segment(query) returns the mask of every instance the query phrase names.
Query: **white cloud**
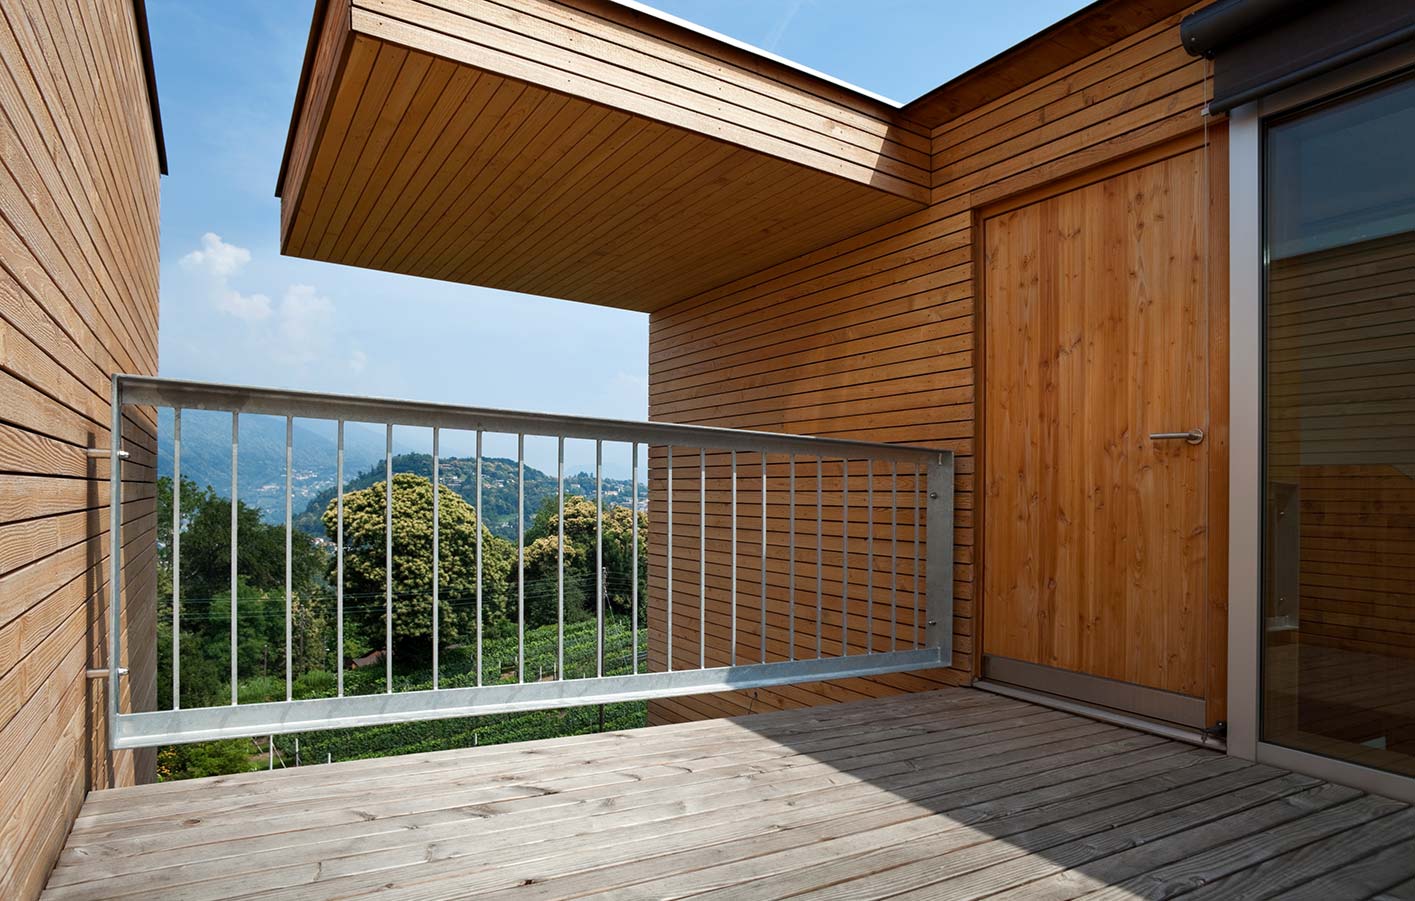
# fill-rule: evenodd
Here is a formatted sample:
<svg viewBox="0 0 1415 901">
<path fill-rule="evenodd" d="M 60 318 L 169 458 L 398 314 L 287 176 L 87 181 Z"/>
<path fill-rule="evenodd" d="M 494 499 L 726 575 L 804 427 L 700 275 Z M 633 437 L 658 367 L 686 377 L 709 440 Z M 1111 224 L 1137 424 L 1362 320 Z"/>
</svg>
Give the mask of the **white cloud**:
<svg viewBox="0 0 1415 901">
<path fill-rule="evenodd" d="M 202 249 L 190 252 L 181 259 L 181 264 L 189 269 L 202 271 L 216 278 L 225 279 L 233 275 L 250 262 L 251 256 L 249 249 L 225 243 L 218 234 L 207 232 L 202 237 Z"/>
<path fill-rule="evenodd" d="M 212 302 L 221 312 L 246 321 L 259 321 L 269 317 L 273 307 L 268 296 L 259 293 L 247 295 L 231 287 L 228 281 L 250 263 L 251 254 L 248 249 L 224 242 L 219 235 L 209 232 L 202 236 L 202 247 L 187 254 L 181 260 L 182 267 L 203 277 L 207 282 Z"/>
<path fill-rule="evenodd" d="M 340 360 L 347 360 L 350 372 L 358 374 L 368 365 L 367 355 L 361 350 L 341 349 L 335 302 L 312 284 L 289 283 L 282 293 L 243 293 L 232 284 L 252 264 L 253 256 L 249 249 L 228 243 L 213 231 L 202 235 L 201 246 L 180 258 L 181 268 L 190 274 L 199 293 L 203 288 L 213 309 L 242 323 L 224 327 L 224 340 L 249 349 L 240 356 L 250 362 L 279 366 L 283 371 L 313 375 L 317 371 L 336 371 Z M 271 296 L 279 296 L 278 304 Z"/>
<path fill-rule="evenodd" d="M 319 293 L 315 287 L 307 284 L 292 284 L 286 289 L 273 325 L 275 333 L 272 337 L 271 351 L 285 364 L 291 366 L 305 366 L 330 357 L 333 352 L 333 334 L 335 323 L 335 305 L 331 299 Z"/>
<path fill-rule="evenodd" d="M 215 300 L 217 308 L 223 312 L 244 320 L 253 321 L 269 318 L 271 310 L 271 300 L 264 294 L 244 295 L 237 291 L 224 289 L 217 294 Z"/>
</svg>

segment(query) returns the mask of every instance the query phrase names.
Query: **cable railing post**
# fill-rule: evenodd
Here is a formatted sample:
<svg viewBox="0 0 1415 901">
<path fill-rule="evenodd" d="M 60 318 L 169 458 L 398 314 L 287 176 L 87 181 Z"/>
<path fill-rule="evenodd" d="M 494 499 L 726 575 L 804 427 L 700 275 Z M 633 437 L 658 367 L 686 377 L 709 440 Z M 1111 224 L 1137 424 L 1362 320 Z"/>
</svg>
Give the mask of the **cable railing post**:
<svg viewBox="0 0 1415 901">
<path fill-rule="evenodd" d="M 925 599 L 927 623 L 926 637 L 928 646 L 938 649 L 941 666 L 950 666 L 952 661 L 953 572 L 954 538 L 954 458 L 952 454 L 941 454 L 937 462 L 929 466 L 926 519 Z"/>
<path fill-rule="evenodd" d="M 110 501 L 110 537 L 109 559 L 110 563 L 108 604 L 109 622 L 108 649 L 108 726 L 110 738 L 117 726 L 120 669 L 122 649 L 121 644 L 122 528 L 122 489 L 121 474 L 122 452 L 122 391 L 119 379 L 115 374 L 112 381 L 111 410 L 109 443 L 110 475 L 109 479 Z"/>
<path fill-rule="evenodd" d="M 173 710 L 180 710 L 180 618 L 181 550 L 180 546 L 181 528 L 181 407 L 174 408 L 173 447 L 172 508 L 172 687 Z"/>
<path fill-rule="evenodd" d="M 920 592 L 919 588 L 921 563 L 920 556 L 920 541 L 921 469 L 917 463 L 913 466 L 914 478 L 913 539 L 912 576 L 913 603 L 915 632 L 914 643 L 915 648 L 923 647 L 923 631 L 921 627 L 925 614 L 920 608 Z"/>
</svg>

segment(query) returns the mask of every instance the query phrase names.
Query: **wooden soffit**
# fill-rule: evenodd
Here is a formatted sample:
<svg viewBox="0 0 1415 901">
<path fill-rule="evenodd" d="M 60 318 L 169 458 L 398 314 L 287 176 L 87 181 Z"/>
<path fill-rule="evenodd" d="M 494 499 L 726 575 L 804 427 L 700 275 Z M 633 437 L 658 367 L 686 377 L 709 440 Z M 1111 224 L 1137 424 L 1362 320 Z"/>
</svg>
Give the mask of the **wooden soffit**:
<svg viewBox="0 0 1415 901">
<path fill-rule="evenodd" d="M 709 37 L 601 0 L 320 0 L 280 178 L 282 250 L 295 256 L 648 312 L 916 210 L 927 203 L 929 138 L 888 104 L 712 41 Z"/>
</svg>

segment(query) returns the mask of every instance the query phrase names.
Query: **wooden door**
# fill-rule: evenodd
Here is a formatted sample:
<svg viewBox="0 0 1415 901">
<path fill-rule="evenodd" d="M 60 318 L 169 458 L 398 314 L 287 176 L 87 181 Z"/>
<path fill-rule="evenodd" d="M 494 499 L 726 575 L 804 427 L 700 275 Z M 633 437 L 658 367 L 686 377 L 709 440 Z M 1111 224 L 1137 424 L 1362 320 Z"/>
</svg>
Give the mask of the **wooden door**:
<svg viewBox="0 0 1415 901">
<path fill-rule="evenodd" d="M 1151 438 L 1152 433 L 1208 430 L 1209 320 L 1205 290 L 1202 150 L 1193 150 L 984 218 L 984 654 L 1197 698 L 1204 696 L 1208 465 L 1210 444 Z"/>
</svg>

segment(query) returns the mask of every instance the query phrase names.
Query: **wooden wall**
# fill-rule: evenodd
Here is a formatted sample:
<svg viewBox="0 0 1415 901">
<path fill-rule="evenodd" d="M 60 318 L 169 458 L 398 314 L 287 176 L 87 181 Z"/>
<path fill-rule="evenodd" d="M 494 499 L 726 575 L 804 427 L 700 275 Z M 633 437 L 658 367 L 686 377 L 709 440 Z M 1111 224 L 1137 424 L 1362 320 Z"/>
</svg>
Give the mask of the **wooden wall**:
<svg viewBox="0 0 1415 901">
<path fill-rule="evenodd" d="M 981 505 L 977 494 L 974 265 L 978 208 L 1201 130 L 1204 64 L 1185 54 L 1177 33 L 1182 11 L 939 126 L 932 133 L 932 207 L 653 313 L 650 322 L 650 417 L 655 419 L 950 447 L 958 454 L 955 568 L 954 668 L 944 671 L 662 701 L 651 705 L 651 721 L 661 722 L 890 694 L 968 681 L 975 671 L 977 626 L 975 525 Z M 651 661 L 663 660 L 664 551 L 661 530 L 651 532 Z M 694 573 L 696 546 L 675 548 L 675 572 Z M 663 510 L 661 465 L 650 491 L 655 510 Z M 721 564 L 721 551 L 709 548 L 711 564 Z"/>
<path fill-rule="evenodd" d="M 9 0 L 0 7 L 0 414 L 0 897 L 19 899 L 38 895 L 86 790 L 150 778 L 153 755 L 110 754 L 105 733 L 106 683 L 86 680 L 85 667 L 106 665 L 109 472 L 107 462 L 87 459 L 85 448 L 110 446 L 110 375 L 116 371 L 153 374 L 157 370 L 158 244 L 158 157 L 133 4 L 108 0 Z M 125 423 L 124 445 L 133 455 L 124 470 L 126 592 L 134 598 L 151 592 L 155 581 L 154 418 L 140 411 Z M 128 705 L 155 703 L 154 610 L 129 609 Z"/>
</svg>

